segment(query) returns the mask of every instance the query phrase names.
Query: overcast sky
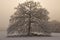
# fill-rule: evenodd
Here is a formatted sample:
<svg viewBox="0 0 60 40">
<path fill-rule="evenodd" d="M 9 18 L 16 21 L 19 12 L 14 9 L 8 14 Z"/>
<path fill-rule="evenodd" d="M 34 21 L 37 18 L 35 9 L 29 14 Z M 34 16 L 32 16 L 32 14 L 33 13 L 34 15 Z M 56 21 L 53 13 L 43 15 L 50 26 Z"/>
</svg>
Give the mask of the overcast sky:
<svg viewBox="0 0 60 40">
<path fill-rule="evenodd" d="M 0 0 L 0 30 L 4 30 L 7 29 L 9 23 L 9 19 L 11 15 L 15 12 L 15 10 L 14 7 L 16 7 L 20 1 L 17 0 Z M 49 14 L 50 20 L 57 20 L 57 21 L 60 21 L 60 0 L 37 0 L 37 1 L 40 1 L 42 6 L 45 8 L 51 13 Z M 21 0 L 22 3 L 24 0 Z M 36 1 L 36 0 L 35 1 Z"/>
</svg>

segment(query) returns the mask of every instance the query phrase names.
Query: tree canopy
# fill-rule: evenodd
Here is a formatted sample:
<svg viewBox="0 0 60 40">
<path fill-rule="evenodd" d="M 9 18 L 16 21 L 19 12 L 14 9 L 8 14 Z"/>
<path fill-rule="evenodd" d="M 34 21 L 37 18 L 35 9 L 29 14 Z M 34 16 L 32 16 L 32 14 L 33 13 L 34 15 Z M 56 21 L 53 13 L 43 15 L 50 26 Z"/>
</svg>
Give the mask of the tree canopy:
<svg viewBox="0 0 60 40">
<path fill-rule="evenodd" d="M 29 1 L 28 2 L 24 2 L 24 3 L 18 5 L 17 8 L 14 8 L 18 10 L 11 16 L 9 27 L 8 29 L 7 29 L 9 34 L 10 33 L 18 32 L 19 34 L 22 33 L 22 34 L 25 33 L 29 35 L 31 32 L 42 32 L 40 31 L 45 32 L 46 32 L 47 27 L 46 26 L 47 23 L 49 18 L 48 16 L 49 12 L 44 8 L 43 9 L 39 2 L 37 3 L 38 2 Z"/>
</svg>

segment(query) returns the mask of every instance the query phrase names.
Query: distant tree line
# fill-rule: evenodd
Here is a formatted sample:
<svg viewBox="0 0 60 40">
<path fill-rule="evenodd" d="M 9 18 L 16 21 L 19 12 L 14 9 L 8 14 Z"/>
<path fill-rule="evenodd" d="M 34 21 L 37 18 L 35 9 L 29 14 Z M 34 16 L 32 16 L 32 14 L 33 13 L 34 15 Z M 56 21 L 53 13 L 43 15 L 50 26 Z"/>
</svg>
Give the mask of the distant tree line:
<svg viewBox="0 0 60 40">
<path fill-rule="evenodd" d="M 59 22 L 55 20 L 52 20 L 54 21 L 50 21 L 48 24 L 48 28 L 49 27 L 51 32 L 58 33 L 60 33 L 60 22 Z"/>
</svg>

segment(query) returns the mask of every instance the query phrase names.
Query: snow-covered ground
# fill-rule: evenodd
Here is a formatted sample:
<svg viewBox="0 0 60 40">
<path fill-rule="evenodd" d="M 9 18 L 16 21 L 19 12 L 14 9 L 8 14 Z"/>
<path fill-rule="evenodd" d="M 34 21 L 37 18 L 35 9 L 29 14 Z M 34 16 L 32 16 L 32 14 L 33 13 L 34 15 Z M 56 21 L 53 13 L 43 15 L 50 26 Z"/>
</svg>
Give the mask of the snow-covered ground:
<svg viewBox="0 0 60 40">
<path fill-rule="evenodd" d="M 6 35 L 7 37 L 6 31 L 0 31 L 0 40 L 60 40 L 60 33 L 54 33 L 50 34 L 53 36 L 51 37 L 15 37 L 11 38 L 13 37 L 7 38 Z"/>
</svg>

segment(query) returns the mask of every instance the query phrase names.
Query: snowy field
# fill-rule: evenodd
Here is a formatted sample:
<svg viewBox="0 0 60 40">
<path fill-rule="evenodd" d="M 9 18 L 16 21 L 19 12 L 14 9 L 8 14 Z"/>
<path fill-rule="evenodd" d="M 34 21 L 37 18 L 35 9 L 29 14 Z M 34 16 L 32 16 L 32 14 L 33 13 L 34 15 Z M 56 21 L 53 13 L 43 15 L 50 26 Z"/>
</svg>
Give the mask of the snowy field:
<svg viewBox="0 0 60 40">
<path fill-rule="evenodd" d="M 13 37 L 7 38 L 6 35 L 7 37 L 6 31 L 0 31 L 0 40 L 60 40 L 60 33 L 54 33 L 50 34 L 53 36 L 51 37 L 15 37 L 11 38 Z"/>
</svg>

